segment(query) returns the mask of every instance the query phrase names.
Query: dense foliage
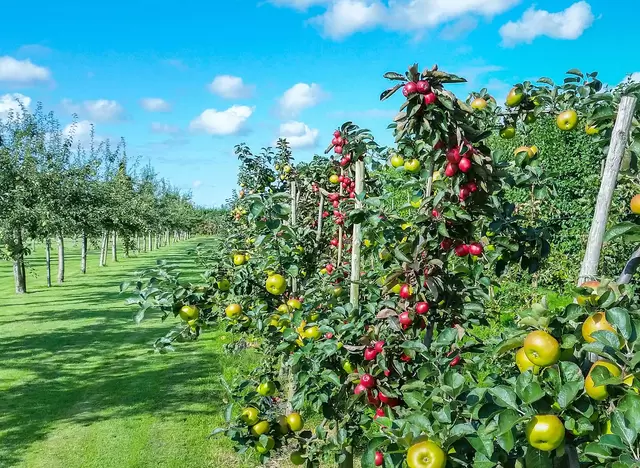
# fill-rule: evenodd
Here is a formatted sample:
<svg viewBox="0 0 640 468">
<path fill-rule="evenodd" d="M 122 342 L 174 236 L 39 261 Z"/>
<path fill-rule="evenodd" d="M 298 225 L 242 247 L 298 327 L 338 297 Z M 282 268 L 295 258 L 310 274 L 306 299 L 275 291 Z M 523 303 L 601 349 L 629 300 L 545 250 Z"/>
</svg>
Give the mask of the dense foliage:
<svg viewBox="0 0 640 468">
<path fill-rule="evenodd" d="M 547 167 L 559 156 L 551 138 L 537 146 L 536 132 L 543 132 L 549 115 L 565 134 L 581 123 L 593 139 L 595 161 L 610 133 L 616 106 L 623 92 L 637 92 L 637 85 L 605 92 L 595 75 L 572 70 L 561 87 L 547 79 L 515 86 L 503 109 L 482 90 L 462 102 L 446 86 L 465 80 L 434 68 L 421 71 L 414 64 L 406 74 L 385 73 L 395 85 L 381 94 L 384 101 L 401 89 L 405 98 L 392 126 L 396 143 L 392 149 L 379 147 L 369 132 L 348 121 L 336 131 L 327 150 L 333 156 L 294 166 L 285 142 L 256 156 L 243 144 L 236 149 L 242 164 L 240 192 L 234 202 L 233 219 L 237 227 L 220 248 L 195 251 L 205 270 L 199 283 L 185 283 L 166 264 L 140 274 L 131 302 L 139 304 L 138 320 L 151 310 L 162 310 L 162 317 L 179 316 L 184 323 L 155 344 L 159 351 L 170 349 L 176 339 L 194 339 L 209 326 L 222 325 L 237 338 L 228 350 L 235 352 L 251 343 L 265 356 L 260 366 L 240 381 L 227 383 L 227 426 L 213 431 L 231 438 L 241 452 L 253 447 L 262 461 L 288 450 L 292 464 L 313 467 L 329 461 L 352 467 L 354 450 L 362 453 L 362 466 L 463 467 L 640 466 L 637 441 L 640 428 L 638 298 L 633 287 L 602 281 L 571 289 L 578 302 L 557 307 L 544 301 L 520 309 L 511 321 L 504 321 L 488 306 L 505 275 L 542 275 L 554 240 L 561 242 L 562 219 L 569 205 L 548 212 L 546 205 L 577 186 L 558 187 L 545 171 L 544 154 L 548 152 Z M 515 149 L 488 140 L 496 131 L 507 141 L 524 132 L 523 145 Z M 315 428 L 305 425 L 300 414 L 312 417 Z"/>
</svg>

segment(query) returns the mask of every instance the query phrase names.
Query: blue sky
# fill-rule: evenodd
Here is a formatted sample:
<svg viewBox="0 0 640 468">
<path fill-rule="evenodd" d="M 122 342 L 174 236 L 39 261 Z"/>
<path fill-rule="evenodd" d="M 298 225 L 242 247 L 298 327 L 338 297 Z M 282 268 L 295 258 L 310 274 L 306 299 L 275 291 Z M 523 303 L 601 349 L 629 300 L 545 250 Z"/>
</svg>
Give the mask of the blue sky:
<svg viewBox="0 0 640 468">
<path fill-rule="evenodd" d="M 19 1 L 3 5 L 3 30 L 0 39 L 0 117 L 12 104 L 11 98 L 18 94 L 33 107 L 39 100 L 67 126 L 74 111 L 81 120 L 75 134 L 81 139 L 92 122 L 100 138 L 126 138 L 130 154 L 151 162 L 159 174 L 183 190 L 191 190 L 197 204 L 220 205 L 236 185 L 237 161 L 233 155 L 233 145 L 244 141 L 256 150 L 274 143 L 278 135 L 292 138 L 295 159 L 304 160 L 325 148 L 334 129 L 346 119 L 371 129 L 382 144 L 392 141 L 387 125 L 402 96 L 380 103 L 377 97 L 387 85 L 381 74 L 390 70 L 403 72 L 409 64 L 417 62 L 423 67 L 437 63 L 441 69 L 464 75 L 471 82 L 451 88 L 461 94 L 486 86 L 500 101 L 514 82 L 546 75 L 559 80 L 570 67 L 599 72 L 604 82 L 616 84 L 629 74 L 640 72 L 640 60 L 635 37 L 640 4 L 635 0 L 540 1 L 504 0 L 262 0 L 155 2 L 114 0 L 94 6 L 78 1 L 54 2 L 31 0 L 28 11 Z"/>
</svg>

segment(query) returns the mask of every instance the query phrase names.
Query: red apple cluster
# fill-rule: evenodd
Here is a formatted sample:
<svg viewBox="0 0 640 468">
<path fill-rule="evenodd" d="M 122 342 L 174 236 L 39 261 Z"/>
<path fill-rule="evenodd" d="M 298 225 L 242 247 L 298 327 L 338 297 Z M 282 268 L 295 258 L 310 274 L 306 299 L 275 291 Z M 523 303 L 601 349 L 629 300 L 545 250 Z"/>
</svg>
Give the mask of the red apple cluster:
<svg viewBox="0 0 640 468">
<path fill-rule="evenodd" d="M 458 243 L 454 248 L 454 252 L 456 256 L 460 257 L 464 257 L 470 255 L 479 256 L 483 254 L 484 249 L 482 244 L 478 242 L 475 242 L 470 244 Z"/>
<path fill-rule="evenodd" d="M 424 80 L 420 80 L 416 82 L 408 82 L 404 85 L 403 90 L 403 95 L 407 98 L 416 93 L 424 96 L 424 101 L 425 105 L 430 105 L 436 102 L 436 95 L 432 92 L 431 87 L 428 81 Z"/>
<path fill-rule="evenodd" d="M 331 142 L 333 146 L 335 153 L 339 155 L 343 155 L 344 148 L 348 143 L 348 139 L 344 138 L 339 130 L 337 130 L 333 133 L 334 137 Z M 346 154 L 340 159 L 339 164 L 343 167 L 347 166 L 351 161 L 351 154 Z"/>
</svg>

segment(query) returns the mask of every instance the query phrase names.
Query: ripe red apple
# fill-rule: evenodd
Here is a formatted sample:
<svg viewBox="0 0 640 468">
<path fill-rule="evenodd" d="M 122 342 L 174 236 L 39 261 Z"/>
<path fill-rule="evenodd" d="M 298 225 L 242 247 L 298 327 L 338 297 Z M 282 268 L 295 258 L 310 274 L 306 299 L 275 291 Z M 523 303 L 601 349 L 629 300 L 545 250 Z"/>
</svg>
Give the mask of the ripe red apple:
<svg viewBox="0 0 640 468">
<path fill-rule="evenodd" d="M 447 238 L 445 238 L 445 239 L 441 241 L 440 246 L 443 250 L 448 251 L 451 247 L 453 245 L 453 241 L 451 239 Z"/>
<path fill-rule="evenodd" d="M 407 284 L 403 284 L 400 289 L 399 294 L 400 297 L 404 299 L 409 299 L 411 296 L 411 289 L 409 285 Z"/>
<path fill-rule="evenodd" d="M 449 150 L 446 155 L 447 160 L 451 163 L 457 164 L 460 162 L 461 158 L 460 151 L 459 147 L 454 147 Z"/>
<path fill-rule="evenodd" d="M 421 80 L 416 83 L 416 91 L 420 94 L 426 94 L 429 92 L 430 88 L 430 83 L 425 80 Z"/>
<path fill-rule="evenodd" d="M 335 153 L 338 154 L 342 154 L 343 150 L 342 146 L 335 146 L 334 149 Z"/>
<path fill-rule="evenodd" d="M 403 362 L 410 362 L 412 360 L 411 357 L 403 353 L 400 358 Z"/>
<path fill-rule="evenodd" d="M 369 374 L 363 374 L 360 379 L 360 383 L 363 387 L 368 389 L 373 388 L 375 387 L 376 383 L 375 377 Z"/>
<path fill-rule="evenodd" d="M 445 169 L 445 176 L 450 177 L 452 177 L 457 173 L 458 169 L 458 165 L 450 162 L 451 163 L 448 163 Z"/>
<path fill-rule="evenodd" d="M 334 137 L 332 140 L 332 145 L 337 146 L 339 145 L 339 141 L 340 141 L 338 137 Z"/>
<path fill-rule="evenodd" d="M 467 256 L 469 253 L 469 246 L 465 244 L 459 244 L 454 247 L 454 252 L 456 256 L 461 257 Z"/>
<path fill-rule="evenodd" d="M 327 264 L 325 267 L 325 268 L 329 274 L 333 274 L 332 273 L 334 269 L 334 266 L 331 264 Z"/>
<path fill-rule="evenodd" d="M 412 82 L 408 82 L 404 85 L 403 90 L 403 95 L 406 97 L 416 92 L 417 88 L 416 83 Z"/>
<path fill-rule="evenodd" d="M 454 367 L 458 365 L 459 364 L 461 360 L 461 356 L 459 355 L 458 355 L 457 356 L 453 358 L 453 360 L 449 363 L 450 367 Z"/>
<path fill-rule="evenodd" d="M 426 105 L 430 105 L 436 102 L 436 95 L 432 92 L 428 93 L 424 96 L 424 102 Z"/>
<path fill-rule="evenodd" d="M 471 168 L 472 166 L 472 162 L 467 158 L 462 158 L 458 164 L 458 168 L 464 173 L 468 172 Z"/>
<path fill-rule="evenodd" d="M 385 342 L 383 341 L 376 341 L 374 344 L 374 348 L 378 353 L 382 353 L 384 348 Z"/>
<path fill-rule="evenodd" d="M 339 130 L 335 130 L 337 131 L 333 131 L 335 132 L 333 133 L 334 137 L 339 137 L 341 136 L 341 132 Z"/>
<path fill-rule="evenodd" d="M 388 369 L 384 371 L 384 375 L 387 377 L 389 377 L 391 373 L 391 370 Z"/>
<path fill-rule="evenodd" d="M 434 147 L 434 150 L 439 150 L 444 148 L 445 146 L 445 145 L 444 141 L 440 140 L 439 140 Z"/>
<path fill-rule="evenodd" d="M 325 338 L 328 339 L 332 339 L 334 335 L 332 334 L 334 333 L 328 332 L 325 334 Z"/>
<path fill-rule="evenodd" d="M 436 218 L 438 218 L 440 215 L 441 214 L 437 211 L 439 210 L 433 209 L 432 212 L 432 216 Z"/>
<path fill-rule="evenodd" d="M 332 238 L 330 242 L 332 246 L 337 247 L 339 244 L 339 240 L 335 238 Z"/>
<path fill-rule="evenodd" d="M 477 184 L 473 181 L 469 182 L 466 185 L 470 192 L 473 193 L 477 191 L 478 189 Z"/>
<path fill-rule="evenodd" d="M 327 218 L 330 215 L 328 211 L 324 211 L 322 215 L 323 218 Z"/>
<path fill-rule="evenodd" d="M 359 385 L 358 383 L 354 389 L 354 394 L 357 395 L 367 390 L 367 389 L 361 382 Z"/>
<path fill-rule="evenodd" d="M 379 418 L 377 417 L 382 417 L 386 416 L 383 408 L 377 408 L 375 412 L 374 420 L 375 419 Z"/>
<path fill-rule="evenodd" d="M 384 456 L 382 452 L 376 451 L 374 457 L 374 462 L 375 466 L 382 466 L 384 462 Z"/>
<path fill-rule="evenodd" d="M 416 303 L 415 308 L 416 314 L 421 315 L 422 315 L 426 314 L 429 310 L 429 304 L 426 302 L 420 302 Z"/>
<path fill-rule="evenodd" d="M 378 351 L 374 348 L 366 348 L 364 351 L 364 359 L 368 361 L 373 360 L 375 359 L 378 353 Z"/>
<path fill-rule="evenodd" d="M 471 255 L 478 256 L 482 255 L 483 251 L 483 245 L 480 243 L 475 243 L 469 244 L 469 252 Z"/>
<path fill-rule="evenodd" d="M 404 311 L 406 312 L 401 313 L 398 317 L 400 324 L 407 326 L 411 325 L 413 321 L 409 313 L 410 312 Z"/>
<path fill-rule="evenodd" d="M 380 405 L 380 401 L 378 397 L 376 397 L 374 393 L 370 390 L 369 390 L 367 394 L 367 399 L 369 404 L 375 407 L 379 407 Z"/>
<path fill-rule="evenodd" d="M 464 201 L 465 200 L 470 196 L 470 192 L 468 188 L 465 186 L 460 189 L 459 196 L 460 201 Z"/>
</svg>

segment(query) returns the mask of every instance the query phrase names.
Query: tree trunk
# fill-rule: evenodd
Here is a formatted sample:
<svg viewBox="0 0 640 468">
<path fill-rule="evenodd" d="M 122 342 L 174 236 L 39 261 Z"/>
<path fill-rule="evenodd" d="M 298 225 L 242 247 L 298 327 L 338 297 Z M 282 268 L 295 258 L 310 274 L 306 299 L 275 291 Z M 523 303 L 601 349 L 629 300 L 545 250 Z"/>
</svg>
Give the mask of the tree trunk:
<svg viewBox="0 0 640 468">
<path fill-rule="evenodd" d="M 58 284 L 62 284 L 64 282 L 65 270 L 64 259 L 65 261 L 64 254 L 64 240 L 62 234 L 59 234 L 57 239 L 58 243 L 58 273 L 57 280 Z"/>
<path fill-rule="evenodd" d="M 16 245 L 18 250 L 13 259 L 13 268 L 16 294 L 24 294 L 27 292 L 26 283 L 26 278 L 24 260 L 24 254 L 21 229 L 16 229 Z"/>
<path fill-rule="evenodd" d="M 112 260 L 113 262 L 117 262 L 117 233 L 115 229 L 112 234 Z"/>
<path fill-rule="evenodd" d="M 87 236 L 86 232 L 82 232 L 81 247 L 81 272 L 86 275 L 87 253 Z"/>
<path fill-rule="evenodd" d="M 108 247 L 108 230 L 104 230 L 102 236 L 101 248 L 100 255 L 100 261 L 99 266 L 102 267 L 106 266 L 106 255 Z"/>
<path fill-rule="evenodd" d="M 148 244 L 148 250 L 149 252 L 153 251 L 152 238 L 152 234 L 150 230 L 148 234 L 148 240 L 147 238 Z"/>
<path fill-rule="evenodd" d="M 579 275 L 578 285 L 590 280 L 596 279 L 600 256 L 610 207 L 622 159 L 625 152 L 636 103 L 636 98 L 632 96 L 623 96 L 620 103 L 614 127 L 597 200 L 586 249 Z"/>
<path fill-rule="evenodd" d="M 123 238 L 124 242 L 123 248 L 125 258 L 129 258 L 129 253 L 130 237 L 127 235 L 126 234 Z"/>
<path fill-rule="evenodd" d="M 46 238 L 45 243 L 46 265 L 46 275 L 47 287 L 51 287 L 52 286 L 51 281 L 51 240 L 50 238 Z"/>
</svg>

